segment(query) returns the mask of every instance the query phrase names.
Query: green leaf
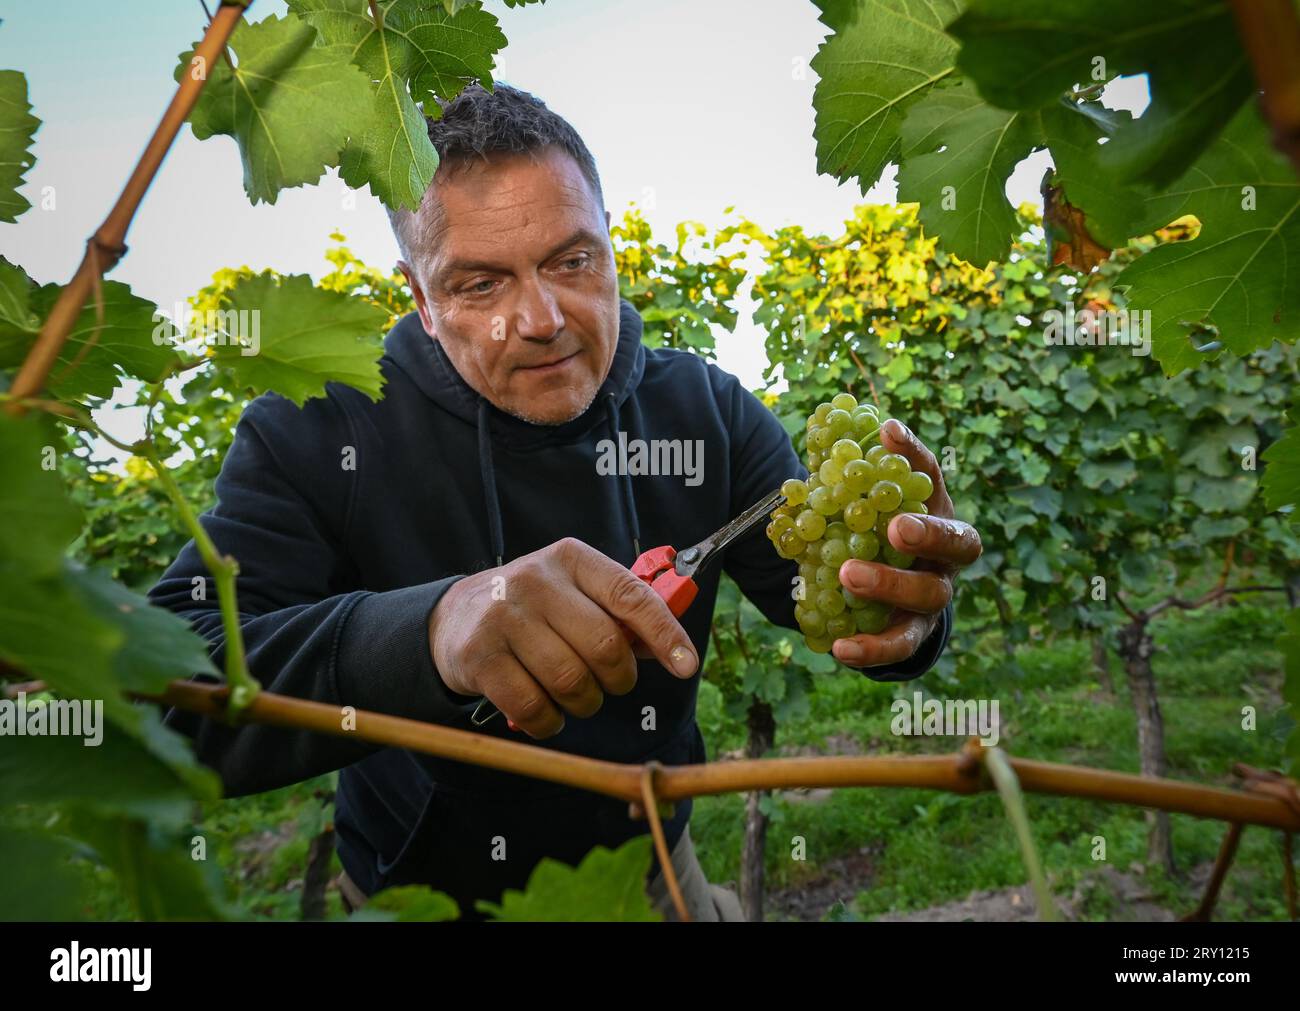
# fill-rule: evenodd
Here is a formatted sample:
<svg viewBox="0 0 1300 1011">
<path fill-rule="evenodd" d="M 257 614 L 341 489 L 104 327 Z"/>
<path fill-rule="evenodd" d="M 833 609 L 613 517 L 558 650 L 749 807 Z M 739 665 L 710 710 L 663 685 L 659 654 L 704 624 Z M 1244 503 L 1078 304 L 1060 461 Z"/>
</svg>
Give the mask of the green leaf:
<svg viewBox="0 0 1300 1011">
<path fill-rule="evenodd" d="M 26 78 L 22 73 L 14 70 L 0 70 L 0 222 L 13 222 L 32 205 L 17 190 L 24 182 L 24 176 L 34 163 L 31 147 L 32 139 L 42 121 L 31 115 Z"/>
<path fill-rule="evenodd" d="M 1300 504 L 1300 425 L 1292 423 L 1279 440 L 1261 454 L 1260 458 L 1266 465 L 1261 481 L 1267 507 L 1271 511 Z M 1288 421 L 1295 421 L 1289 413 Z"/>
<path fill-rule="evenodd" d="M 437 152 L 429 138 L 427 122 L 417 103 L 424 103 L 427 115 L 440 116 L 435 97 L 450 101 L 475 79 L 491 90 L 494 57 L 507 43 L 494 15 L 477 5 L 456 5 L 455 10 L 416 0 L 388 0 L 380 5 L 382 30 L 371 17 L 366 0 L 290 0 L 290 8 L 314 25 L 325 44 L 345 48 L 373 85 L 367 128 L 354 134 L 342 156 L 339 174 L 355 189 L 369 184 L 372 192 L 390 208 L 417 209 L 439 165 Z"/>
<path fill-rule="evenodd" d="M 1130 484 L 1137 476 L 1137 469 L 1132 460 L 1104 461 L 1085 460 L 1078 467 L 1078 476 L 1086 488 L 1098 489 L 1108 485 L 1107 490 L 1116 490 Z"/>
<path fill-rule="evenodd" d="M 425 886 L 402 886 L 383 890 L 368 899 L 365 906 L 351 915 L 349 919 L 355 921 L 417 922 L 443 922 L 459 919 L 460 911 L 457 902 L 443 892 L 435 891 Z"/>
<path fill-rule="evenodd" d="M 383 353 L 380 335 L 388 318 L 387 311 L 370 302 L 315 286 L 308 275 L 289 275 L 278 279 L 266 273 L 240 281 L 229 292 L 222 306 L 240 313 L 248 312 L 251 333 L 242 334 L 246 346 L 232 341 L 213 347 L 213 358 L 241 384 L 257 393 L 274 390 L 300 406 L 309 398 L 326 395 L 325 383 L 333 381 L 355 387 L 377 402 L 382 396 L 383 379 L 377 362 Z"/>
<path fill-rule="evenodd" d="M 1108 110 L 1096 102 L 1077 103 L 1065 97 L 1039 110 L 1043 141 L 1049 147 L 1055 170 L 1055 184 L 1063 188 L 1070 203 L 1084 212 L 1089 234 L 1098 242 L 1110 248 L 1121 246 L 1134 234 L 1133 224 L 1142 214 L 1142 204 L 1140 194 L 1132 188 L 1114 186 L 1099 162 L 1106 145 L 1099 142 L 1108 137 L 1108 144 L 1132 117 L 1127 112 L 1119 113 Z"/>
<path fill-rule="evenodd" d="M 173 346 L 177 330 L 159 314 L 156 304 L 134 295 L 126 284 L 114 281 L 101 282 L 103 325 L 99 324 L 93 296 L 77 317 L 47 381 L 48 392 L 61 399 L 108 398 L 125 374 L 152 383 L 166 375 L 177 359 Z M 28 290 L 27 319 L 22 320 L 21 280 L 8 271 L 5 283 L 10 310 L 0 317 L 0 367 L 13 367 L 21 362 L 35 340 L 41 324 L 33 325 L 31 317 L 45 321 L 63 289 L 59 284 L 48 284 Z"/>
<path fill-rule="evenodd" d="M 927 230 L 939 235 L 948 250 L 976 266 L 1006 258 L 1017 223 L 1015 212 L 1005 195 L 1005 181 L 1015 167 L 1040 141 L 1039 118 L 999 109 L 984 102 L 970 81 L 959 78 L 950 85 L 933 88 L 910 108 L 901 126 L 902 160 L 898 175 L 899 200 L 920 202 L 920 217 Z"/>
<path fill-rule="evenodd" d="M 234 919 L 236 914 L 222 901 L 220 889 L 221 871 L 214 860 L 196 860 L 192 855 L 192 840 L 156 830 L 142 820 L 120 815 L 103 815 L 77 807 L 63 818 L 59 829 L 91 846 L 101 863 L 113 872 L 123 895 L 139 919 L 149 921 L 201 921 Z"/>
<path fill-rule="evenodd" d="M 372 113 L 371 89 L 365 75 L 350 62 L 347 48 L 316 45 L 317 36 L 311 25 L 290 14 L 282 18 L 273 15 L 255 23 L 239 22 L 228 45 L 237 60 L 234 71 L 223 58 L 207 68 L 208 80 L 189 118 L 195 136 L 201 140 L 220 134 L 233 137 L 239 146 L 244 169 L 244 188 L 251 201 L 274 203 L 282 189 L 317 182 L 327 167 L 338 165 L 340 152 L 349 136 L 365 129 Z M 191 73 L 192 50 L 183 55 L 174 77 Z"/>
<path fill-rule="evenodd" d="M 31 309 L 31 301 L 36 285 L 22 269 L 0 255 L 0 365 L 11 366 L 21 361 L 21 351 L 25 349 L 28 342 L 23 336 L 38 333 L 41 321 Z M 10 342 L 16 339 L 19 351 L 16 355 Z"/>
<path fill-rule="evenodd" d="M 476 901 L 476 908 L 497 920 L 541 922 L 658 922 L 663 918 L 651 905 L 646 888 L 646 877 L 650 868 L 652 840 L 648 834 L 632 838 L 614 851 L 598 845 L 586 855 L 576 869 L 549 858 L 543 859 L 533 871 L 524 891 L 506 890 L 499 905 L 482 900 Z"/>
<path fill-rule="evenodd" d="M 58 573 L 63 567 L 63 552 L 78 534 L 82 520 L 80 512 L 66 497 L 61 477 L 54 464 L 63 441 L 49 418 L 38 415 L 17 418 L 0 411 L 0 485 L 5 491 L 0 497 L 0 565 L 31 579 Z"/>
<path fill-rule="evenodd" d="M 835 32 L 822 43 L 809 65 L 820 77 L 814 93 L 817 170 L 843 181 L 856 177 L 863 192 L 870 188 L 888 163 L 898 159 L 899 133 L 906 112 L 935 83 L 951 75 L 957 46 L 943 29 L 960 11 L 963 3 L 954 0 L 817 0 L 821 21 Z"/>
<path fill-rule="evenodd" d="M 78 731 L 78 735 L 14 736 L 18 722 L 31 727 L 15 702 L 0 702 L 0 710 L 8 709 L 0 719 L 14 721 L 0 739 L 0 805 L 56 803 L 82 806 L 104 813 L 125 813 L 178 829 L 190 815 L 197 783 L 205 800 L 220 797 L 218 778 L 205 768 L 195 777 L 184 776 L 126 732 L 94 715 L 93 701 L 71 700 L 27 700 L 27 707 L 46 706 L 46 728 L 60 726 Z M 146 710 L 142 721 L 148 723 L 150 737 L 168 734 L 156 712 Z"/>
<path fill-rule="evenodd" d="M 66 841 L 47 833 L 10 829 L 0 824 L 0 867 L 6 868 L 6 873 L 0 875 L 0 921 L 67 921 L 81 919 L 81 879 L 68 862 L 74 851 Z"/>
<path fill-rule="evenodd" d="M 973 0 L 968 10 L 950 26 L 951 34 L 962 42 L 957 64 L 990 102 L 1008 109 L 1027 110 L 1046 106 L 1077 84 L 1093 84 L 1121 75 L 1146 73 L 1152 101 L 1140 119 L 1118 131 L 1102 157 L 1112 170 L 1108 175 L 1120 181 L 1166 186 L 1179 177 L 1230 121 L 1251 91 L 1251 75 L 1230 9 L 1222 0 L 1164 0 L 1156 7 L 1127 0 Z"/>
<path fill-rule="evenodd" d="M 1169 192 L 1148 198 L 1144 225 L 1155 228 L 1191 212 L 1202 222 L 1196 239 L 1160 245 L 1130 264 L 1119 276 L 1115 287 L 1125 287 L 1129 310 L 1150 311 L 1152 352 L 1170 376 L 1196 364 L 1202 357 L 1188 337 L 1194 326 L 1215 326 L 1225 347 L 1239 356 L 1279 341 L 1294 342 L 1297 331 L 1297 308 L 1300 304 L 1300 272 L 1293 268 L 1300 259 L 1300 181 L 1285 159 L 1272 150 L 1267 128 L 1251 102 L 1217 142 Z"/>
</svg>

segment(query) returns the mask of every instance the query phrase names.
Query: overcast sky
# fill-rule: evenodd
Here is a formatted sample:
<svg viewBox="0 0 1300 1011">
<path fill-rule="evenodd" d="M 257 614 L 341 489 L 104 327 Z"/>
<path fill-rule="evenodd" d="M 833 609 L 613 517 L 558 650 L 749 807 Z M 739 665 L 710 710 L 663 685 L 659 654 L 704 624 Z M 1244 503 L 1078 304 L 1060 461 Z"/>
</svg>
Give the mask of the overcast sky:
<svg viewBox="0 0 1300 1011">
<path fill-rule="evenodd" d="M 616 221 L 631 202 L 643 206 L 658 238 L 671 245 L 675 223 L 686 218 L 717 224 L 726 206 L 770 229 L 797 222 L 808 230 L 837 234 L 863 196 L 855 183 L 842 185 L 816 172 L 812 98 L 817 76 L 806 67 L 827 32 L 808 0 L 554 0 L 514 11 L 488 0 L 510 43 L 499 59 L 497 79 L 531 91 L 576 127 L 597 160 L 608 207 Z M 199 0 L 0 0 L 0 67 L 23 70 L 40 127 L 25 193 L 36 206 L 13 225 L 0 225 L 0 252 L 41 281 L 67 282 L 81 257 L 85 240 L 103 220 L 171 95 L 177 56 L 200 37 L 205 19 Z M 398 254 L 384 211 L 366 190 L 345 210 L 345 188 L 332 171 L 316 186 L 284 191 L 275 205 L 251 205 L 244 194 L 237 145 L 227 136 L 197 142 L 184 128 L 128 233 L 129 253 L 111 274 L 166 310 L 204 285 L 219 267 L 243 265 L 319 276 L 328 268 L 322 256 L 331 230 L 341 230 L 359 257 L 378 266 L 392 266 Z M 736 335 L 720 342 L 719 363 L 756 389 L 765 365 L 761 330 L 751 325 L 745 300 Z M 1047 155 L 1040 153 L 1021 165 L 1007 188 L 1014 202 L 1035 201 Z M 253 20 L 285 12 L 283 0 L 256 0 L 247 15 Z M 894 201 L 892 168 L 866 199 Z M 55 210 L 40 210 L 39 196 L 53 186 Z"/>
</svg>

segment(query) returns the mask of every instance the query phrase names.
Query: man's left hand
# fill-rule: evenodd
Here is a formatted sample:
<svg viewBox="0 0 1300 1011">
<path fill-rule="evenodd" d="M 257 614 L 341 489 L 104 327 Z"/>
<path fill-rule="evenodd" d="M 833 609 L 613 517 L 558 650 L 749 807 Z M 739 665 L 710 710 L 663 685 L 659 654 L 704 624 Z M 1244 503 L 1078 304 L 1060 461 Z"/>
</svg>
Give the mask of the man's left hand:
<svg viewBox="0 0 1300 1011">
<path fill-rule="evenodd" d="M 898 569 L 883 563 L 848 559 L 839 570 L 841 585 L 859 597 L 895 606 L 890 625 L 878 634 L 860 634 L 835 640 L 832 654 L 849 667 L 871 667 L 897 663 L 910 658 L 934 630 L 953 593 L 953 581 L 960 570 L 976 561 L 982 552 L 980 536 L 972 526 L 954 518 L 953 505 L 944 485 L 943 474 L 933 453 L 902 423 L 892 418 L 881 427 L 881 440 L 886 449 L 906 458 L 914 471 L 926 472 L 933 483 L 933 492 L 925 504 L 930 514 L 901 514 L 891 521 L 887 535 L 895 550 L 917 557 L 913 569 Z"/>
</svg>

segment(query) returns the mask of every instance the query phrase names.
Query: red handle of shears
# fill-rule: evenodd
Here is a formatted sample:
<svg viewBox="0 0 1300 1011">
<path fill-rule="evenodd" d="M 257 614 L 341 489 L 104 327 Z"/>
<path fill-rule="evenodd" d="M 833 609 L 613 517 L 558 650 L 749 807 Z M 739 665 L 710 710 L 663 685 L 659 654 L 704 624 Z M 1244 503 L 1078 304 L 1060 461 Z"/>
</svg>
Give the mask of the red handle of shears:
<svg viewBox="0 0 1300 1011">
<path fill-rule="evenodd" d="M 680 575 L 675 569 L 676 549 L 668 544 L 643 551 L 631 567 L 631 572 L 648 585 L 663 599 L 675 617 L 681 617 L 696 597 L 698 586 L 690 577 Z M 641 643 L 620 621 L 620 625 L 634 649 Z M 507 725 L 512 730 L 519 730 L 512 720 L 507 719 Z"/>
</svg>

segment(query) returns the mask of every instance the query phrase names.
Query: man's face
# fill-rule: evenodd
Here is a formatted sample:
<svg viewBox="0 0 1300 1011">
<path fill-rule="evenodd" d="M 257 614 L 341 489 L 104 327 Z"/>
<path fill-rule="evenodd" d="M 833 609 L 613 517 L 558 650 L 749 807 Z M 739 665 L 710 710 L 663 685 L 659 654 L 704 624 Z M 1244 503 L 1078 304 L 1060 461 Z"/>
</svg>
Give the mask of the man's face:
<svg viewBox="0 0 1300 1011">
<path fill-rule="evenodd" d="M 434 182 L 442 214 L 435 215 L 434 232 L 420 241 L 421 248 L 433 251 L 428 263 L 398 263 L 411 286 L 425 330 L 440 343 L 464 381 L 500 409 L 535 424 L 557 425 L 577 417 L 591 404 L 611 365 L 619 333 L 619 288 L 608 231 L 609 221 L 574 160 L 554 147 L 532 159 L 527 155 L 497 155 L 490 162 L 474 163 Z M 415 224 L 420 235 L 429 224 L 429 200 L 424 201 Z"/>
</svg>

